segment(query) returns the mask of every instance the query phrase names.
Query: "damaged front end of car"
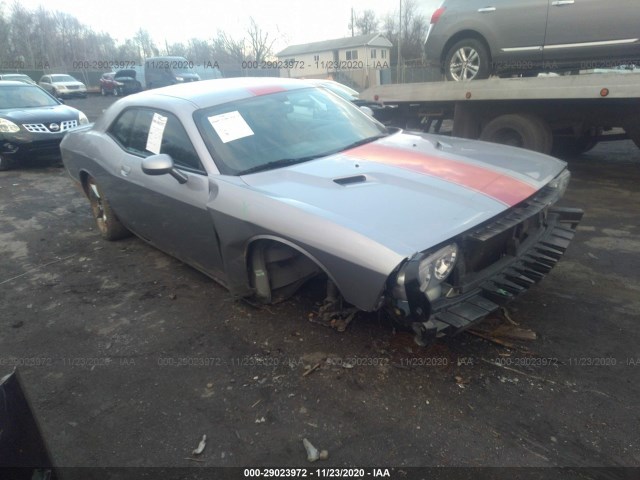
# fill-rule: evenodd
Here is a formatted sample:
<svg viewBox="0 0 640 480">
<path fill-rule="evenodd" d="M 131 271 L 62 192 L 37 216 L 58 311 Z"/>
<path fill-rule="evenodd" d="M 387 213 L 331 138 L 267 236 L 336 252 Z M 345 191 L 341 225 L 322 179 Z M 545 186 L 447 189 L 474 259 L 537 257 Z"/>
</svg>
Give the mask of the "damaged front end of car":
<svg viewBox="0 0 640 480">
<path fill-rule="evenodd" d="M 542 279 L 555 265 L 565 252 L 583 215 L 580 209 L 554 207 L 555 203 L 564 195 L 570 178 L 568 170 L 564 171 L 531 197 L 497 216 L 457 236 L 446 243 L 416 254 L 404 261 L 388 279 L 385 298 L 386 309 L 396 321 L 414 331 L 416 343 L 423 346 L 431 343 L 439 336 L 457 334 L 480 321 Z"/>
</svg>

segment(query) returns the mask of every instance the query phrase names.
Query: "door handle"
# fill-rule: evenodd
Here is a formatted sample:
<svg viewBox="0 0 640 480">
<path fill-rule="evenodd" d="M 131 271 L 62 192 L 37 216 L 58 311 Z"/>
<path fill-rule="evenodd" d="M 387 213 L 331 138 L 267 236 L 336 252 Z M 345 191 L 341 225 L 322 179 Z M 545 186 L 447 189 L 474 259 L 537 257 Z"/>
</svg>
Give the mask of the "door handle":
<svg viewBox="0 0 640 480">
<path fill-rule="evenodd" d="M 551 5 L 554 6 L 560 6 L 571 5 L 575 3 L 575 0 L 554 0 Z"/>
<path fill-rule="evenodd" d="M 487 13 L 494 12 L 496 11 L 496 7 L 482 7 L 484 8 L 479 8 L 478 11 L 480 13 Z"/>
</svg>

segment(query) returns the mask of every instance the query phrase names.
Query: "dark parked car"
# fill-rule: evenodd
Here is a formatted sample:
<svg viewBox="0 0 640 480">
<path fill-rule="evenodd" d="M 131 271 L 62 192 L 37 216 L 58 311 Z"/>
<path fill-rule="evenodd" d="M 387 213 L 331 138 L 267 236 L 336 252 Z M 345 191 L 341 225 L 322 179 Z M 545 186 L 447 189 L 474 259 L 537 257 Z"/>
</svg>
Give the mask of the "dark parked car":
<svg viewBox="0 0 640 480">
<path fill-rule="evenodd" d="M 640 56 L 640 7 L 635 0 L 481 0 L 444 0 L 443 5 L 433 13 L 424 51 L 429 65 L 440 67 L 448 80 L 461 81 L 487 78 L 492 74 L 523 74 L 533 76 L 540 72 L 614 67 L 621 64 L 636 63 Z"/>
<path fill-rule="evenodd" d="M 51 74 L 42 76 L 38 84 L 54 96 L 59 98 L 68 97 L 87 97 L 87 90 L 86 85 L 68 74 Z"/>
<path fill-rule="evenodd" d="M 145 84 L 147 89 L 157 88 L 176 84 L 192 82 L 200 80 L 200 76 L 193 70 L 194 64 L 183 57 L 167 56 L 165 57 L 153 57 L 145 60 Z"/>
<path fill-rule="evenodd" d="M 327 297 L 321 318 L 329 323 L 334 315 L 346 323 L 356 310 L 383 310 L 403 325 L 414 330 L 421 345 L 435 339 L 437 335 L 462 331 L 542 279 L 563 256 L 583 212 L 554 206 L 566 189 L 570 176 L 564 162 L 545 155 L 502 145 L 388 129 L 350 102 L 301 80 L 274 78 L 233 78 L 198 82 L 147 91 L 115 102 L 94 125 L 71 132 L 61 144 L 64 165 L 89 199 L 98 229 L 106 239 L 115 240 L 132 232 L 224 284 L 235 294 L 267 303 L 285 299 L 313 276 L 326 280 Z"/>
<path fill-rule="evenodd" d="M 104 73 L 100 79 L 100 91 L 103 96 L 110 94 L 116 96 L 125 95 L 142 91 L 141 83 L 136 78 L 136 74 L 135 70 L 130 69 L 126 69 L 115 72 Z"/>
<path fill-rule="evenodd" d="M 89 123 L 87 117 L 80 111 L 65 105 L 38 86 L 15 81 L 0 81 L 0 170 L 7 170 L 20 161 L 31 159 L 60 160 L 59 144 L 66 133 L 77 126 Z"/>
</svg>

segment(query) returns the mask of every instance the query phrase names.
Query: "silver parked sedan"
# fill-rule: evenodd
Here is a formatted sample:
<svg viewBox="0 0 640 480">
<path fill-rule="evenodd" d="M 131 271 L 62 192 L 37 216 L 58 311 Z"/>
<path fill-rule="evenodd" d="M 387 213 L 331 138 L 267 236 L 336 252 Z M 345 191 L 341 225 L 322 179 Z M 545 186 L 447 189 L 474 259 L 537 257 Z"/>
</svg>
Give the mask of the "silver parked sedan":
<svg viewBox="0 0 640 480">
<path fill-rule="evenodd" d="M 565 191 L 569 178 L 565 163 L 544 155 L 511 147 L 388 129 L 340 97 L 302 81 L 272 78 L 216 79 L 154 90 L 127 97 L 112 105 L 94 125 L 68 133 L 61 146 L 64 164 L 88 197 L 102 236 L 113 241 L 130 232 L 224 284 L 234 294 L 268 303 L 287 298 L 311 277 L 322 276 L 328 281 L 324 318 L 347 318 L 354 309 L 369 311 L 383 309 L 414 332 L 419 343 L 426 344 L 441 333 L 455 333 L 475 323 L 541 279 L 563 255 L 583 212 L 553 206 Z"/>
<path fill-rule="evenodd" d="M 640 59 L 640 6 L 636 0 L 476 0 L 445 0 L 433 14 L 425 47 L 428 64 L 441 68 L 447 79 L 457 81 L 487 78 L 492 73 L 521 73 L 532 76 L 542 71 L 578 70 L 615 67 L 619 65 L 637 63 Z"/>
</svg>

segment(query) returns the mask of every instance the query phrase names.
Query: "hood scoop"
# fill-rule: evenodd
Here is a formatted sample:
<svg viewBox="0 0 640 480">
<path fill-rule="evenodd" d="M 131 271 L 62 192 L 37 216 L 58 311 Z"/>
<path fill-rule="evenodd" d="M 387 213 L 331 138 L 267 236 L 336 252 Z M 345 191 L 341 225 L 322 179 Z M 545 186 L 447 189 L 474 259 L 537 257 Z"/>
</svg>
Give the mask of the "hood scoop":
<svg viewBox="0 0 640 480">
<path fill-rule="evenodd" d="M 366 183 L 367 179 L 365 175 L 356 175 L 352 176 L 340 178 L 339 178 L 332 180 L 336 183 L 340 185 L 345 186 L 362 183 Z"/>
</svg>

